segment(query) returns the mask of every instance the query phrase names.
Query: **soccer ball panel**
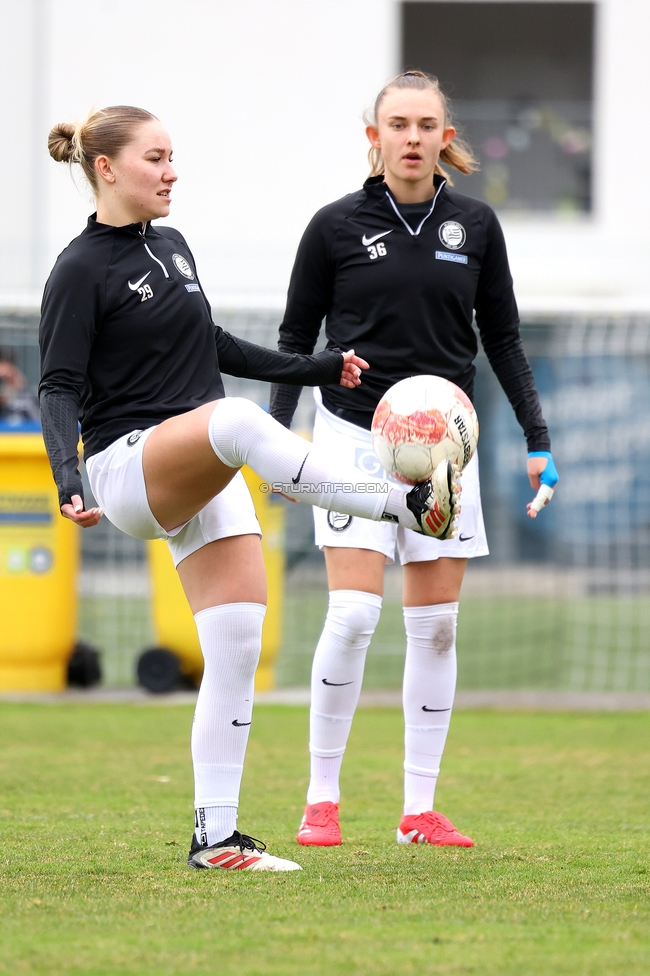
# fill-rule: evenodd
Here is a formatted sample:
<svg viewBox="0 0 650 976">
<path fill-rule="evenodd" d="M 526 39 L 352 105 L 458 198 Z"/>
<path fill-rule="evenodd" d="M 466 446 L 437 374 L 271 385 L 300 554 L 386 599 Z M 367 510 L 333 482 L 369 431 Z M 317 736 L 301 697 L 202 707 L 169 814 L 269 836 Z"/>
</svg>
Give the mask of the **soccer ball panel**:
<svg viewBox="0 0 650 976">
<path fill-rule="evenodd" d="M 414 484 L 426 480 L 440 461 L 449 460 L 464 468 L 476 451 L 479 429 L 475 411 L 467 395 L 454 384 L 440 377 L 423 375 L 404 379 L 390 388 L 377 406 L 372 426 L 373 448 L 381 464 L 391 476 L 406 484 Z"/>
</svg>

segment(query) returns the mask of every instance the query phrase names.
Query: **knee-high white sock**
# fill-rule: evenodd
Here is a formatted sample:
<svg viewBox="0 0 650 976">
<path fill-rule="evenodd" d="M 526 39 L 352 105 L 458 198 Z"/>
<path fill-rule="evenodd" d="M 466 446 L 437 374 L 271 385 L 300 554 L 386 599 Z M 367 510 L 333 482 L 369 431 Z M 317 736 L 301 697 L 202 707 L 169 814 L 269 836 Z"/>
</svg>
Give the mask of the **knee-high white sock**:
<svg viewBox="0 0 650 976">
<path fill-rule="evenodd" d="M 416 814 L 433 809 L 434 794 L 451 717 L 456 684 L 456 632 L 458 602 L 420 607 L 404 608 L 407 643 L 403 691 L 403 703 L 405 722 L 405 749 L 404 814 Z"/>
<path fill-rule="evenodd" d="M 307 802 L 311 804 L 326 801 L 339 802 L 339 776 L 342 760 L 361 688 L 367 650 L 380 616 L 382 601 L 380 596 L 362 591 L 348 590 L 335 590 L 330 593 L 328 613 L 313 661 L 311 688 L 310 736 L 311 773 Z"/>
<path fill-rule="evenodd" d="M 257 603 L 236 603 L 212 607 L 196 614 L 195 619 L 205 663 L 204 673 L 197 701 L 191 740 L 195 782 L 196 836 L 200 843 L 214 844 L 229 837 L 236 828 L 239 793 L 253 707 L 254 677 L 260 654 L 262 629 L 266 608 Z"/>
<path fill-rule="evenodd" d="M 375 520 L 389 520 L 412 529 L 417 527 L 417 522 L 405 503 L 405 491 L 378 480 L 364 477 L 358 469 L 343 465 L 335 458 L 289 431 L 252 402 L 243 398 L 225 398 L 218 401 L 209 421 L 208 432 L 212 448 L 223 463 L 230 467 L 240 467 L 246 463 L 262 478 L 271 485 L 279 484 L 284 493 L 315 506 Z"/>
</svg>

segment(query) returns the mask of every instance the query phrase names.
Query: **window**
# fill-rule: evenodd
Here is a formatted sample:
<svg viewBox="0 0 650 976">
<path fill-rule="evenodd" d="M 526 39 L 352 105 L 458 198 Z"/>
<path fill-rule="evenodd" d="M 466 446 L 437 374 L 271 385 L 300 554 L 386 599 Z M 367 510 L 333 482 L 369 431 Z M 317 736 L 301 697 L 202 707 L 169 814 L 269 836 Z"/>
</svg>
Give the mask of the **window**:
<svg viewBox="0 0 650 976">
<path fill-rule="evenodd" d="M 588 212 L 591 208 L 591 172 L 594 4 L 554 2 L 459 2 L 437 1 L 402 3 L 402 60 L 405 67 L 419 68 L 437 76 L 445 93 L 451 98 L 455 121 L 480 160 L 480 171 L 468 178 L 458 177 L 455 184 L 460 191 L 483 199 L 502 212 Z"/>
</svg>

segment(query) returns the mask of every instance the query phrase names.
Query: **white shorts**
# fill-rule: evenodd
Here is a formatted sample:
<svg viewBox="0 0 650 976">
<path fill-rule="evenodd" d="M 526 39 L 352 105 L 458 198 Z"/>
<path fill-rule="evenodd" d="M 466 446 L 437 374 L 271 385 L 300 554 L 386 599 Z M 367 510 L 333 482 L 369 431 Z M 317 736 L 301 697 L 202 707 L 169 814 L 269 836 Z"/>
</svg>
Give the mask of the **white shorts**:
<svg viewBox="0 0 650 976">
<path fill-rule="evenodd" d="M 316 546 L 367 549 L 383 553 L 391 564 L 394 560 L 396 545 L 401 564 L 433 560 L 440 557 L 471 558 L 487 555 L 488 549 L 481 505 L 478 460 L 476 453 L 463 472 L 461 480 L 462 494 L 457 539 L 441 541 L 431 538 L 388 522 L 377 522 L 313 508 Z M 315 396 L 317 407 L 313 436 L 314 444 L 335 454 L 342 463 L 351 464 L 371 477 L 390 480 L 373 452 L 370 431 L 335 416 L 322 405 L 320 394 L 316 389 Z"/>
<path fill-rule="evenodd" d="M 93 495 L 111 522 L 128 535 L 143 539 L 166 539 L 175 565 L 197 550 L 218 539 L 250 534 L 262 535 L 250 494 L 241 472 L 192 519 L 168 532 L 157 522 L 150 509 L 147 496 L 142 463 L 143 447 L 154 426 L 143 431 L 134 431 L 118 439 L 103 451 L 87 459 L 86 466 Z"/>
</svg>

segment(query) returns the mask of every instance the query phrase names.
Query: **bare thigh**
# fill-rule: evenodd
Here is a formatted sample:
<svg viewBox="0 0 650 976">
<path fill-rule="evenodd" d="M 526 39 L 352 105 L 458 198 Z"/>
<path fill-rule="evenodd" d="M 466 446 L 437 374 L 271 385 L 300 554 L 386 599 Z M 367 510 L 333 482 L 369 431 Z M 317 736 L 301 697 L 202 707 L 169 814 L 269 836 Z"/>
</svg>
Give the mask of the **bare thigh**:
<svg viewBox="0 0 650 976">
<path fill-rule="evenodd" d="M 429 606 L 434 604 L 458 602 L 463 579 L 468 559 L 442 557 L 436 560 L 407 563 L 403 568 L 404 579 L 403 592 L 403 603 L 404 607 Z"/>
<path fill-rule="evenodd" d="M 143 470 L 149 506 L 158 523 L 168 531 L 190 520 L 216 495 L 225 488 L 238 470 L 223 464 L 215 454 L 208 437 L 208 422 L 219 401 L 215 401 L 181 415 L 164 421 L 149 436 L 143 450 Z"/>
<path fill-rule="evenodd" d="M 357 590 L 383 596 L 384 583 L 385 555 L 374 550 L 331 547 L 324 547 L 324 552 L 330 591 L 342 589 Z"/>
<path fill-rule="evenodd" d="M 408 563 L 403 567 L 404 579 L 403 606 L 424 606 L 458 601 L 467 561 L 463 559 L 442 557 L 436 560 Z M 372 550 L 324 547 L 329 590 L 345 589 L 358 590 L 383 596 L 386 557 L 382 554 Z"/>
<path fill-rule="evenodd" d="M 193 614 L 213 606 L 242 602 L 266 604 L 267 594 L 266 577 L 260 538 L 256 535 L 243 535 L 218 540 L 203 547 L 181 561 L 178 566 L 178 573 Z"/>
</svg>

